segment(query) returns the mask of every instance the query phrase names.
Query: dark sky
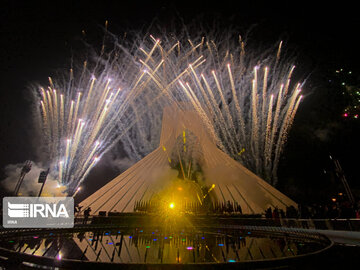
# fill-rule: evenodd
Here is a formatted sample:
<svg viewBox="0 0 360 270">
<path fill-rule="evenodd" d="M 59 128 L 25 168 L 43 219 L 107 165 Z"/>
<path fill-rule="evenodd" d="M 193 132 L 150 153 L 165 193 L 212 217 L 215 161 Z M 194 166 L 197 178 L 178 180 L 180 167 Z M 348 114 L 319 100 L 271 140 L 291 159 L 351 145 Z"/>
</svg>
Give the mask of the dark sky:
<svg viewBox="0 0 360 270">
<path fill-rule="evenodd" d="M 315 1 L 308 3 L 301 1 L 290 1 L 274 4 L 270 0 L 265 3 L 258 1 L 176 1 L 177 5 L 169 1 L 160 2 L 148 1 L 74 1 L 2 1 L 0 12 L 0 99 L 2 103 L 0 110 L 0 170 L 7 164 L 23 162 L 27 159 L 36 159 L 31 141 L 34 133 L 31 115 L 31 102 L 28 85 L 33 82 L 46 83 L 47 77 L 53 75 L 58 68 L 69 68 L 71 57 L 81 37 L 81 31 L 85 30 L 94 40 L 105 20 L 110 22 L 109 30 L 116 34 L 131 29 L 136 29 L 147 25 L 155 18 L 166 25 L 176 17 L 181 17 L 186 23 L 194 20 L 208 22 L 216 21 L 224 28 L 248 29 L 252 25 L 256 25 L 258 39 L 273 42 L 283 37 L 290 48 L 295 48 L 299 53 L 299 63 L 303 62 L 310 72 L 323 71 L 340 66 L 347 66 L 354 70 L 359 70 L 358 62 L 359 58 L 358 32 L 360 24 L 355 7 L 339 1 L 329 3 L 325 6 L 315 6 Z M 107 169 L 104 163 L 102 168 L 97 168 L 93 173 L 93 178 L 99 179 Z M 108 178 L 117 173 L 110 172 Z"/>
</svg>

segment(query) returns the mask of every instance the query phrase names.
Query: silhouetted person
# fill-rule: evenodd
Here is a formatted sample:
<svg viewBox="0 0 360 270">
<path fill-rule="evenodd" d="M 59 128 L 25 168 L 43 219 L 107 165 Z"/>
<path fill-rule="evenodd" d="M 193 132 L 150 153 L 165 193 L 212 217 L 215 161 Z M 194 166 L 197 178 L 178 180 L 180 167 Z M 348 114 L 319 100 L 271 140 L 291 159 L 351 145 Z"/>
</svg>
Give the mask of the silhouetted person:
<svg viewBox="0 0 360 270">
<path fill-rule="evenodd" d="M 330 219 L 335 219 L 339 217 L 339 210 L 337 206 L 338 205 L 333 205 L 329 211 L 329 214 L 328 215 Z"/>
<path fill-rule="evenodd" d="M 355 215 L 356 219 L 360 219 L 360 209 L 357 209 L 356 212 L 356 217 Z"/>
<path fill-rule="evenodd" d="M 235 212 L 237 212 L 241 214 L 242 214 L 242 209 L 240 205 L 240 203 L 239 205 L 236 201 L 235 203 Z"/>
<path fill-rule="evenodd" d="M 277 219 L 278 221 L 279 217 L 279 211 L 277 207 L 275 207 L 272 214 L 272 218 Z"/>
<path fill-rule="evenodd" d="M 86 224 L 88 219 L 90 215 L 91 209 L 90 207 L 89 207 L 85 209 L 84 212 L 84 222 L 82 223 Z"/>
<path fill-rule="evenodd" d="M 279 213 L 280 218 L 285 218 L 285 213 L 283 209 L 281 209 L 280 208 Z"/>
<path fill-rule="evenodd" d="M 270 206 L 267 210 L 266 208 L 265 215 L 265 217 L 268 218 L 272 218 L 272 210 Z"/>
</svg>

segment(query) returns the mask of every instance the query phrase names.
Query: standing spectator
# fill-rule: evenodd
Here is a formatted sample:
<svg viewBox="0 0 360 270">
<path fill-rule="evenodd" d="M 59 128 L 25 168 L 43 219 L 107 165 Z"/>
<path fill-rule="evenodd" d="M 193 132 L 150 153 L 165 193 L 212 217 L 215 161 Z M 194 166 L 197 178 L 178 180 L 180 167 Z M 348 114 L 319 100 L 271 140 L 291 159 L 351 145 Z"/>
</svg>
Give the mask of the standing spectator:
<svg viewBox="0 0 360 270">
<path fill-rule="evenodd" d="M 277 219 L 279 219 L 279 211 L 277 207 L 275 207 L 272 214 L 272 218 Z"/>
<path fill-rule="evenodd" d="M 91 209 L 90 207 L 89 207 L 85 209 L 84 214 L 84 219 L 83 224 L 87 224 L 88 219 L 90 215 Z"/>
<path fill-rule="evenodd" d="M 280 209 L 279 212 L 280 218 L 285 218 L 285 213 L 283 209 Z"/>
<path fill-rule="evenodd" d="M 270 206 L 267 210 L 266 208 L 265 215 L 265 217 L 268 218 L 272 218 L 272 210 Z"/>
<path fill-rule="evenodd" d="M 356 219 L 360 219 L 360 209 L 357 209 L 356 212 Z"/>
</svg>

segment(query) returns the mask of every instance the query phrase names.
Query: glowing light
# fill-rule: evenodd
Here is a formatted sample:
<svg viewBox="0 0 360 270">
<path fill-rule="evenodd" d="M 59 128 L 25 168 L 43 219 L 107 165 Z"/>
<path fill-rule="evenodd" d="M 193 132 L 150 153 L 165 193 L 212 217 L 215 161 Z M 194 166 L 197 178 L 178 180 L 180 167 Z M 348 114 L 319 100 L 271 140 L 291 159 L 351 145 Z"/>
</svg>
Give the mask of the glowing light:
<svg viewBox="0 0 360 270">
<path fill-rule="evenodd" d="M 185 249 L 189 250 L 193 250 L 194 248 L 190 246 Z"/>
<path fill-rule="evenodd" d="M 175 206 L 175 204 L 173 202 L 169 204 L 169 208 L 173 209 Z"/>
</svg>

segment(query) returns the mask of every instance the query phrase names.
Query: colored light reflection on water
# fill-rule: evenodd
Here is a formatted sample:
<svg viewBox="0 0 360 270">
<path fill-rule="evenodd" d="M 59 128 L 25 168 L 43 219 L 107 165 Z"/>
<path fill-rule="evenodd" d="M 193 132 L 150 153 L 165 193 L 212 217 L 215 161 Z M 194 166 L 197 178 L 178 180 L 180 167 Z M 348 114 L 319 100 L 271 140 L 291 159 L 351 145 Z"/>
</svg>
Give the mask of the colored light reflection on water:
<svg viewBox="0 0 360 270">
<path fill-rule="evenodd" d="M 95 231 L 63 233 L 54 232 L 35 235 L 14 237 L 12 240 L 0 238 L 0 247 L 35 255 L 51 257 L 58 260 L 71 259 L 119 263 L 202 263 L 206 262 L 219 263 L 232 263 L 245 261 L 271 259 L 290 257 L 316 251 L 321 249 L 326 245 L 320 243 L 300 238 L 291 238 L 287 237 L 259 235 L 254 232 L 224 231 L 218 232 L 218 230 L 210 231 L 182 231 L 174 232 L 155 230 L 156 234 L 151 230 L 127 229 L 121 230 L 121 235 L 117 230 Z"/>
</svg>

